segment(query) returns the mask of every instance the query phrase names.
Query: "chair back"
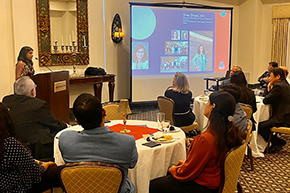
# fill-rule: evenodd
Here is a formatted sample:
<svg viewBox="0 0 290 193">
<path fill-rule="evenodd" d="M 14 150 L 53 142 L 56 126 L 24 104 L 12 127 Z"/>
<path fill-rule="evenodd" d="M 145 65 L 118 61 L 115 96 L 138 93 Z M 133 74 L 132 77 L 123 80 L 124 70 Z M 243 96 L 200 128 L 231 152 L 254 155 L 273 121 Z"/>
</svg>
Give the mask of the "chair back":
<svg viewBox="0 0 290 193">
<path fill-rule="evenodd" d="M 163 96 L 158 96 L 157 98 L 159 109 L 159 111 L 165 113 L 165 119 L 170 121 L 170 124 L 173 125 L 174 125 L 174 120 L 173 116 L 174 112 L 174 108 L 175 104 L 173 100 L 167 97 Z"/>
<path fill-rule="evenodd" d="M 246 113 L 246 117 L 247 119 L 251 119 L 253 114 L 253 110 L 252 106 L 247 104 L 241 103 L 240 104 L 241 106 Z"/>
<path fill-rule="evenodd" d="M 246 142 L 249 143 L 251 142 L 252 136 L 252 123 L 249 119 L 247 123 L 248 123 L 248 124 L 246 132 Z"/>
<path fill-rule="evenodd" d="M 224 162 L 221 163 L 221 184 L 219 189 L 219 193 L 231 193 L 235 192 L 238 183 L 238 179 L 245 152 L 247 146 L 246 142 L 241 145 L 241 146 L 233 148 L 227 153 L 224 159 Z"/>
<path fill-rule="evenodd" d="M 79 162 L 73 163 L 68 164 L 61 170 L 60 175 L 62 186 L 66 193 L 77 193 L 81 192 L 92 193 L 119 193 L 124 179 L 124 173 L 121 167 L 117 165 L 113 164 L 107 164 L 99 162 Z"/>
<path fill-rule="evenodd" d="M 106 114 L 105 120 L 122 120 L 124 119 L 123 115 L 122 115 L 118 113 L 116 113 L 116 111 L 119 106 L 119 104 L 114 102 L 109 102 L 111 103 L 104 104 L 103 106 L 104 110 L 105 108 Z"/>
</svg>

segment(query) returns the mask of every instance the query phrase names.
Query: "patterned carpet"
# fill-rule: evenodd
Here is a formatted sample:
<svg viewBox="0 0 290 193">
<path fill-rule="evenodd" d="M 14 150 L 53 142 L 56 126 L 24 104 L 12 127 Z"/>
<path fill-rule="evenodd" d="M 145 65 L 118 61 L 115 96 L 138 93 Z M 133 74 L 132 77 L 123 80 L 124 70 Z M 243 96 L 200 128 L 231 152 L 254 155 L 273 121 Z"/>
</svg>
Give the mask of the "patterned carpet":
<svg viewBox="0 0 290 193">
<path fill-rule="evenodd" d="M 280 192 L 290 193 L 290 135 L 283 135 L 280 137 L 287 141 L 287 143 L 281 151 L 275 153 L 265 154 L 265 158 L 254 158 L 254 170 L 250 172 L 250 162 L 245 158 L 241 169 L 240 178 L 240 182 L 245 193 L 264 192 L 269 192 L 273 193 Z"/>
<path fill-rule="evenodd" d="M 245 156 L 241 170 L 240 177 L 240 182 L 245 193 L 267 192 L 272 193 L 279 193 L 281 192 L 286 193 L 290 193 L 290 135 L 281 135 L 282 138 L 288 142 L 281 151 L 275 153 L 267 154 L 262 158 L 253 158 L 254 166 L 254 170 L 250 172 L 250 162 Z M 144 112 L 128 115 L 128 119 L 137 120 L 141 120 L 156 121 L 156 116 L 158 110 Z"/>
</svg>

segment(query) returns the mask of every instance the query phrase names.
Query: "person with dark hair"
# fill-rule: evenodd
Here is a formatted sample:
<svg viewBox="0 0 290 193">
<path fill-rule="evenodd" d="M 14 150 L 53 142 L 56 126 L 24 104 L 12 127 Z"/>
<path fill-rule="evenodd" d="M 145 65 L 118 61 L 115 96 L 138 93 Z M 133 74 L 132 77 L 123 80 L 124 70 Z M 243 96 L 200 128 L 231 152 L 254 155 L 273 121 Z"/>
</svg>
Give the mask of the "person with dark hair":
<svg viewBox="0 0 290 193">
<path fill-rule="evenodd" d="M 205 71 L 207 66 L 206 55 L 205 49 L 203 45 L 200 45 L 197 50 L 197 52 L 193 58 L 192 61 L 193 66 L 197 68 L 197 71 Z"/>
<path fill-rule="evenodd" d="M 59 148 L 63 158 L 66 163 L 71 163 L 84 161 L 101 162 L 120 165 L 124 171 L 124 181 L 121 189 L 121 193 L 135 193 L 135 185 L 127 178 L 128 172 L 128 168 L 134 168 L 138 159 L 138 154 L 134 137 L 132 136 L 116 133 L 110 130 L 106 127 L 104 125 L 106 113 L 99 100 L 94 95 L 84 93 L 78 96 L 73 105 L 73 111 L 77 123 L 81 125 L 84 129 L 83 131 L 78 131 L 68 130 L 63 132 L 59 137 Z"/>
<path fill-rule="evenodd" d="M 227 151 L 234 147 L 241 145 L 243 140 L 243 135 L 241 132 L 233 122 L 233 116 L 235 109 L 235 99 L 228 93 L 221 90 L 210 95 L 203 114 L 209 119 L 209 127 L 205 132 L 197 136 L 192 140 L 187 152 L 187 157 L 185 161 L 181 160 L 167 170 L 170 174 L 164 177 L 155 179 L 150 182 L 149 192 L 152 193 L 189 193 L 187 192 L 196 193 L 209 193 L 216 192 L 220 185 L 221 172 L 220 167 L 221 161 Z"/>
<path fill-rule="evenodd" d="M 19 53 L 19 55 L 17 59 L 16 70 L 16 80 L 22 76 L 30 76 L 34 75 L 35 71 L 33 67 L 33 61 L 32 63 L 33 54 L 33 50 L 32 48 L 28 46 L 23 46 L 25 47 L 22 47 Z"/>
<path fill-rule="evenodd" d="M 230 83 L 226 84 L 225 84 L 220 87 L 220 90 L 225 91 L 229 93 L 235 98 L 236 104 L 234 116 L 233 115 L 234 119 L 233 122 L 234 122 L 236 126 L 238 126 L 242 133 L 245 133 L 247 129 L 247 121 L 246 114 L 241 106 L 240 107 L 239 100 L 241 95 L 241 91 L 239 87 L 236 84 Z"/>
<path fill-rule="evenodd" d="M 283 66 L 278 66 L 281 68 L 282 68 L 285 74 L 286 81 L 290 84 L 290 79 L 288 77 L 289 72 L 288 71 L 287 67 Z"/>
<path fill-rule="evenodd" d="M 256 98 L 252 90 L 247 87 L 247 82 L 244 74 L 243 71 L 237 71 L 233 73 L 230 79 L 230 83 L 236 84 L 240 89 L 241 91 L 241 95 L 239 99 L 240 104 L 241 103 L 248 104 L 252 107 L 254 113 L 257 111 Z M 252 125 L 252 131 L 254 131 L 256 130 L 255 125 L 256 121 L 255 121 L 253 116 L 251 117 Z"/>
<path fill-rule="evenodd" d="M 269 136 L 271 132 L 270 129 L 273 127 L 290 126 L 290 87 L 285 79 L 285 75 L 283 69 L 279 68 L 273 68 L 270 72 L 270 81 L 268 87 L 268 93 L 263 100 L 263 104 L 270 104 L 272 108 L 272 114 L 269 120 L 265 121 L 259 123 L 258 128 L 258 133 L 263 137 L 265 141 L 269 141 Z M 281 150 L 286 143 L 286 141 L 280 138 L 278 138 L 276 134 L 271 137 L 271 144 L 269 152 L 273 152 Z"/>
<path fill-rule="evenodd" d="M 17 138 L 15 132 L 14 126 L 8 110 L 4 104 L 0 102 L 0 156 L 1 160 L 0 165 L 0 192 L 25 192 L 29 193 L 34 192 L 42 192 L 49 189 L 53 187 L 61 187 L 59 176 L 60 171 L 62 168 L 62 166 L 57 167 L 54 162 L 41 162 L 37 160 L 34 160 L 29 151 Z"/>
<path fill-rule="evenodd" d="M 195 120 L 195 116 L 192 111 L 190 107 L 190 105 L 192 97 L 192 93 L 189 89 L 189 86 L 187 78 L 184 74 L 180 72 L 176 72 L 173 78 L 173 86 L 170 87 L 166 90 L 164 95 L 169 98 L 170 98 L 175 102 L 174 113 L 173 118 L 174 116 L 174 125 L 179 127 L 183 126 L 187 126 L 191 125 L 194 121 Z"/>
<path fill-rule="evenodd" d="M 258 81 L 259 81 L 262 88 L 267 89 L 267 86 L 270 81 L 270 70 L 276 67 L 278 67 L 278 63 L 276 62 L 269 62 L 268 66 L 268 70 L 263 73 L 258 79 Z"/>
<path fill-rule="evenodd" d="M 17 80 L 14 84 L 14 94 L 4 97 L 2 101 L 10 110 L 10 114 L 15 127 L 17 136 L 30 148 L 32 152 L 32 156 L 37 159 L 46 160 L 53 160 L 53 140 L 56 133 L 63 129 L 67 127 L 67 124 L 64 122 L 55 118 L 52 114 L 50 110 L 49 106 L 47 102 L 37 98 L 35 98 L 36 94 L 36 86 L 32 79 L 28 76 L 23 76 Z"/>
<path fill-rule="evenodd" d="M 132 68 L 133 70 L 140 69 L 147 69 L 149 68 L 148 63 L 148 55 L 146 49 L 143 44 L 139 43 L 135 48 L 132 55 Z"/>
</svg>

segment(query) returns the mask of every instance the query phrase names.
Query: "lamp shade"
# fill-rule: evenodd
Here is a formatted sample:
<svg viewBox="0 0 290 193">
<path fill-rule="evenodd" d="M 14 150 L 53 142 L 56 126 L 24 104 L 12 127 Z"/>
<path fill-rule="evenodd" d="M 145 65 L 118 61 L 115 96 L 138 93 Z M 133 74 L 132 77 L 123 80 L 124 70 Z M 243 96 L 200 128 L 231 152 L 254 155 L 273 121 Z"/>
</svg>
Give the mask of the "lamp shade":
<svg viewBox="0 0 290 193">
<path fill-rule="evenodd" d="M 116 113 L 122 114 L 123 115 L 131 114 L 132 112 L 129 105 L 129 101 L 126 99 L 121 99 L 120 102 L 119 106 L 116 111 Z"/>
</svg>

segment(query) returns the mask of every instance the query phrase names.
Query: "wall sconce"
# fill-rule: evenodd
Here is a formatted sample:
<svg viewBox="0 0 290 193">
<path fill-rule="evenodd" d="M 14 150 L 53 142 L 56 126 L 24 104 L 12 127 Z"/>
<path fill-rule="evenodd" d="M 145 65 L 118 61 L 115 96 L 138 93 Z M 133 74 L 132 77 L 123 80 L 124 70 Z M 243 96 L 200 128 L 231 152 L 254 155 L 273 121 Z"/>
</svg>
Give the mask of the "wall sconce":
<svg viewBox="0 0 290 193">
<path fill-rule="evenodd" d="M 112 25 L 112 29 L 111 33 L 112 41 L 115 43 L 120 43 L 123 39 L 124 35 L 125 37 L 124 32 L 122 32 L 121 20 L 119 15 L 117 12 L 113 20 Z"/>
<path fill-rule="evenodd" d="M 114 34 L 114 38 L 118 38 L 123 37 L 125 36 L 124 31 L 123 33 L 121 28 L 119 28 L 118 32 L 115 32 Z"/>
</svg>

